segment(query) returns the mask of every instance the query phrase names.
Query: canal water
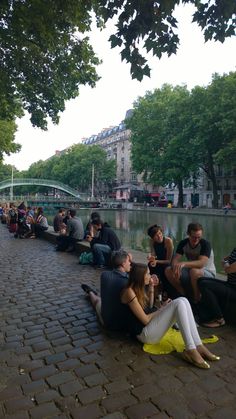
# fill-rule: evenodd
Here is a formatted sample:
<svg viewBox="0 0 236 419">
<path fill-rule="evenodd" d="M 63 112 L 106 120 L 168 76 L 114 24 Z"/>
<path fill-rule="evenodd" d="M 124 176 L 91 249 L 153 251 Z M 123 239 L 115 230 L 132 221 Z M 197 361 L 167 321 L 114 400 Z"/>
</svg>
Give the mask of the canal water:
<svg viewBox="0 0 236 419">
<path fill-rule="evenodd" d="M 210 241 L 214 251 L 215 257 L 215 261 L 217 272 L 222 272 L 221 259 L 228 254 L 236 245 L 235 235 L 236 227 L 236 217 L 222 217 L 211 215 L 194 215 L 189 212 L 180 214 L 142 210 L 129 211 L 127 210 L 99 210 L 102 220 L 108 222 L 118 235 L 124 248 L 133 249 L 149 253 L 149 240 L 146 232 L 148 227 L 153 224 L 157 224 L 162 226 L 165 235 L 170 236 L 173 240 L 175 247 L 178 242 L 186 236 L 187 225 L 191 222 L 198 222 L 202 224 L 204 231 L 204 238 Z M 82 209 L 77 212 L 85 226 L 89 219 L 89 216 L 93 209 Z M 49 223 L 52 224 L 53 215 L 49 215 Z"/>
</svg>

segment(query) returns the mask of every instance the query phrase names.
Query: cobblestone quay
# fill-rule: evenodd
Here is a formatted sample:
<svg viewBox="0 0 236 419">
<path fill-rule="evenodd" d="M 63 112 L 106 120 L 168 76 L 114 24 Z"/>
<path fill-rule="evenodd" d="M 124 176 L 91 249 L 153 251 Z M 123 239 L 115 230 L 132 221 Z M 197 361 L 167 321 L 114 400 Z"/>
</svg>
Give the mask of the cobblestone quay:
<svg viewBox="0 0 236 419">
<path fill-rule="evenodd" d="M 234 328 L 226 327 L 215 330 L 221 341 L 210 347 L 223 357 L 221 361 L 212 363 L 210 371 L 197 369 L 186 364 L 179 355 L 153 356 L 144 353 L 140 344 L 120 335 L 111 334 L 101 329 L 91 307 L 80 286 L 82 282 L 86 282 L 99 290 L 99 274 L 91 268 L 79 266 L 78 257 L 55 252 L 53 245 L 43 240 L 19 240 L 10 235 L 5 226 L 0 225 L 1 278 L 0 311 L 0 418 L 25 419 L 54 418 L 96 418 L 119 419 L 123 418 L 138 419 L 148 418 L 165 419 L 169 418 L 180 419 L 195 418 L 236 419 L 236 334 Z M 201 335 L 207 336 L 210 330 L 201 329 Z"/>
</svg>

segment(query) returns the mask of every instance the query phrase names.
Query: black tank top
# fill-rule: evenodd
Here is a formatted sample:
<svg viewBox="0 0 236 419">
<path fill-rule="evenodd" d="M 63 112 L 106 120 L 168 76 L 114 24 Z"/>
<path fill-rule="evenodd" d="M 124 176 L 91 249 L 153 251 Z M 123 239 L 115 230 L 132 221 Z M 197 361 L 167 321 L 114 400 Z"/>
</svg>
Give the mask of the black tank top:
<svg viewBox="0 0 236 419">
<path fill-rule="evenodd" d="M 160 243 L 154 242 L 153 246 L 155 251 L 155 253 L 157 257 L 157 259 L 161 260 L 165 260 L 166 259 L 167 251 L 165 247 L 165 237 L 163 237 L 163 241 Z"/>
</svg>

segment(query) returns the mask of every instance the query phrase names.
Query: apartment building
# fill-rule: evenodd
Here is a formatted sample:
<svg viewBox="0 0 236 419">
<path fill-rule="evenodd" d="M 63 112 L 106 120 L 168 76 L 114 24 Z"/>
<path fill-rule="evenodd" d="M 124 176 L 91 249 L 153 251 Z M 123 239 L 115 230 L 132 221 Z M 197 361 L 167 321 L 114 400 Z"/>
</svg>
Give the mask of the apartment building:
<svg viewBox="0 0 236 419">
<path fill-rule="evenodd" d="M 137 175 L 132 168 L 131 157 L 131 153 L 130 130 L 126 128 L 126 127 L 123 121 L 117 126 L 113 126 L 104 129 L 98 134 L 82 140 L 82 143 L 88 145 L 100 145 L 106 151 L 108 159 L 115 159 L 117 168 L 116 177 L 113 190 L 114 196 L 117 200 L 121 200 L 128 201 L 128 200 L 138 198 L 140 194 L 144 193 L 145 186 L 140 175 Z M 127 117 L 129 110 L 126 115 Z"/>
</svg>

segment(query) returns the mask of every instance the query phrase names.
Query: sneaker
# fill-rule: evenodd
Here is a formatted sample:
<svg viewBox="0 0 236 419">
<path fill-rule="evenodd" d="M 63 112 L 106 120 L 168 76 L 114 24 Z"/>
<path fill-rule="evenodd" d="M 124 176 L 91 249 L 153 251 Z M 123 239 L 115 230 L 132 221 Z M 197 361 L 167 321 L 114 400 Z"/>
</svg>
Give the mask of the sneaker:
<svg viewBox="0 0 236 419">
<path fill-rule="evenodd" d="M 102 270 L 106 268 L 105 265 L 97 265 L 93 267 L 97 270 Z"/>
<path fill-rule="evenodd" d="M 91 287 L 86 284 L 81 284 L 81 287 L 85 293 L 89 294 L 89 292 L 93 292 L 96 296 L 97 294 L 97 292 L 91 288 Z"/>
</svg>

